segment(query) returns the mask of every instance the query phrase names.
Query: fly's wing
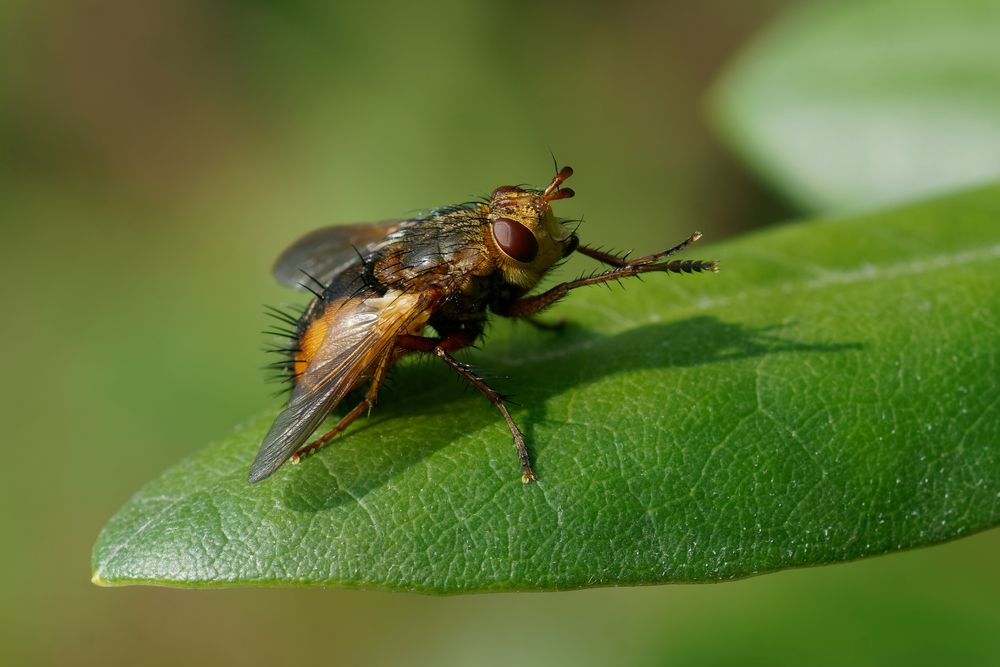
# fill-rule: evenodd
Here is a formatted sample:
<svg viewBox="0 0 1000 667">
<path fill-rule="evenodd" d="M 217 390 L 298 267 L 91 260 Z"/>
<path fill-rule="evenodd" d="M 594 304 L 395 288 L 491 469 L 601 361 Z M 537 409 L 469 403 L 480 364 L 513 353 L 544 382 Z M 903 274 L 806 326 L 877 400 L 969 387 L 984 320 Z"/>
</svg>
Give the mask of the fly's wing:
<svg viewBox="0 0 1000 667">
<path fill-rule="evenodd" d="M 344 298 L 340 304 L 334 303 L 327 308 L 328 329 L 321 345 L 304 373 L 298 378 L 289 404 L 278 416 L 264 440 L 249 472 L 249 481 L 254 484 L 269 476 L 300 448 L 350 390 L 373 375 L 379 364 L 389 363 L 397 335 L 421 330 L 430 314 L 431 298 L 425 294 L 391 291 L 382 296 Z"/>
<path fill-rule="evenodd" d="M 368 247 L 380 241 L 407 223 L 400 221 L 387 221 L 377 223 L 326 227 L 308 233 L 285 250 L 274 263 L 273 272 L 278 281 L 287 286 L 302 291 L 306 290 L 305 284 L 310 276 L 326 286 L 340 273 L 359 261 L 359 252 L 363 254 Z"/>
</svg>

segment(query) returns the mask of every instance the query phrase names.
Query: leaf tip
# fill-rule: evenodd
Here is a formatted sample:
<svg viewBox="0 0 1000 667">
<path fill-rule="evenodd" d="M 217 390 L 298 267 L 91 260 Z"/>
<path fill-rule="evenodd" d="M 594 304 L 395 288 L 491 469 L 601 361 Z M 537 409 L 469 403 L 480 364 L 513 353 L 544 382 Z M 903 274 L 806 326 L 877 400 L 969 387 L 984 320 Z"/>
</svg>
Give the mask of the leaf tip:
<svg viewBox="0 0 1000 667">
<path fill-rule="evenodd" d="M 103 573 L 99 567 L 95 569 L 91 578 L 91 582 L 96 585 L 102 587 L 107 587 L 111 584 L 103 578 Z"/>
</svg>

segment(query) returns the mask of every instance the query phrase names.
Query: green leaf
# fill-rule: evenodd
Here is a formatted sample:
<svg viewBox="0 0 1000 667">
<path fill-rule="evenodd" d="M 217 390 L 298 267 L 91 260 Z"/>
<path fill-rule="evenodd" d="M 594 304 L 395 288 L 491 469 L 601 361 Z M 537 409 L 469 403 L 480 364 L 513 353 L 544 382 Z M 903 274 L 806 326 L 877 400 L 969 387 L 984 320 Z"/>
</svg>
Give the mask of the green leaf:
<svg viewBox="0 0 1000 667">
<path fill-rule="evenodd" d="M 1000 179 L 1000 60 L 1000 4 L 989 0 L 881 0 L 874 2 L 823 2 L 798 5 L 751 46 L 735 63 L 717 88 L 713 106 L 719 126 L 734 148 L 780 190 L 808 210 L 853 209 Z"/>
<path fill-rule="evenodd" d="M 576 323 L 561 335 L 499 323 L 472 362 L 513 377 L 499 384 L 521 403 L 512 412 L 527 434 L 540 480 L 523 486 L 510 435 L 495 409 L 434 360 L 404 366 L 372 417 L 299 466 L 287 465 L 263 484 L 248 486 L 246 471 L 274 414 L 263 414 L 147 485 L 107 524 L 93 551 L 94 581 L 103 584 L 153 583 L 192 586 L 248 584 L 326 584 L 440 592 L 554 589 L 601 585 L 725 580 L 784 568 L 835 562 L 939 542 L 995 525 L 1000 519 L 1000 335 L 1000 186 L 888 212 L 792 225 L 700 250 L 722 261 L 719 275 L 652 276 L 620 288 L 579 290 L 552 311 Z"/>
</svg>

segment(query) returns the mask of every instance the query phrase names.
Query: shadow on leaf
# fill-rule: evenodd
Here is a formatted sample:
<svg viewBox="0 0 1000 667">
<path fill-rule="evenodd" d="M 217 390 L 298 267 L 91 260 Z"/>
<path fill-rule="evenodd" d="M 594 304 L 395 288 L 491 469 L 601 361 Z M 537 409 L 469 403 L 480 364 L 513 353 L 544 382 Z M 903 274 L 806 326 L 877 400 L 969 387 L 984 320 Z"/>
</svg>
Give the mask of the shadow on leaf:
<svg viewBox="0 0 1000 667">
<path fill-rule="evenodd" d="M 514 389 L 512 411 L 523 432 L 536 462 L 550 443 L 539 443 L 534 437 L 535 425 L 545 420 L 547 401 L 563 393 L 607 377 L 638 370 L 692 367 L 777 354 L 828 353 L 862 349 L 860 343 L 812 343 L 795 341 L 777 333 L 788 325 L 754 328 L 705 316 L 677 322 L 647 324 L 610 337 L 572 324 L 559 333 L 530 332 L 508 336 L 496 346 L 487 342 L 482 350 L 469 351 L 466 359 L 484 375 L 505 374 L 511 378 L 490 381 L 498 390 Z M 459 377 L 428 355 L 421 360 L 402 365 L 369 420 L 354 428 L 280 480 L 284 486 L 282 497 L 285 506 L 293 511 L 318 512 L 349 503 L 359 503 L 369 492 L 389 484 L 393 478 L 466 434 L 504 423 L 494 407 Z M 511 442 L 509 471 L 512 483 L 520 483 L 515 451 Z M 405 428 L 393 428 L 393 418 L 407 417 Z M 368 438 L 351 438 L 359 432 L 371 430 Z"/>
</svg>

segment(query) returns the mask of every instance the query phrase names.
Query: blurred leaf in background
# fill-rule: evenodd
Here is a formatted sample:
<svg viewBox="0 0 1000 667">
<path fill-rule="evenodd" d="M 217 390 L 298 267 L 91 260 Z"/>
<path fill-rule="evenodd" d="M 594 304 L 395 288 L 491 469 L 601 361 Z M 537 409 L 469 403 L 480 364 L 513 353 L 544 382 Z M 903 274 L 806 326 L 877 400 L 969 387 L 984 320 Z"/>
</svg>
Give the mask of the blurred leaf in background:
<svg viewBox="0 0 1000 667">
<path fill-rule="evenodd" d="M 880 0 L 803 3 L 759 37 L 731 66 L 716 92 L 714 108 L 719 127 L 737 151 L 779 191 L 807 210 L 853 209 L 1000 180 L 1000 4 L 994 0 Z"/>
</svg>

